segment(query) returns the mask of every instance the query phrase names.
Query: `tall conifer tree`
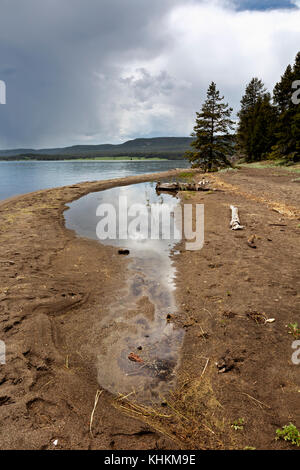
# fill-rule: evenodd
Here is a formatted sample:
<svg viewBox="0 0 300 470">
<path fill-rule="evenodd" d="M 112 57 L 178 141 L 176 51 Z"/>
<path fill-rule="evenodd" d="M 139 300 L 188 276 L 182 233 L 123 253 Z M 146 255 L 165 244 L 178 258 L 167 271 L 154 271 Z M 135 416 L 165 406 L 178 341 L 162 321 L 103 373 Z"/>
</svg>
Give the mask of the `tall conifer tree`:
<svg viewBox="0 0 300 470">
<path fill-rule="evenodd" d="M 275 142 L 274 131 L 276 120 L 276 112 L 271 103 L 271 97 L 261 80 L 255 77 L 251 81 L 247 86 L 241 101 L 241 108 L 238 114 L 239 120 L 237 135 L 238 148 L 240 153 L 245 157 L 246 161 L 252 161 L 259 160 L 265 157 Z"/>
<path fill-rule="evenodd" d="M 207 172 L 219 166 L 231 166 L 229 159 L 233 152 L 233 145 L 232 136 L 230 132 L 233 128 L 234 123 L 231 119 L 232 108 L 223 102 L 224 97 L 220 96 L 220 92 L 216 89 L 216 85 L 213 81 L 209 87 L 207 93 L 207 98 L 202 107 L 201 112 L 196 112 L 196 123 L 194 127 L 194 131 L 191 135 L 194 139 L 191 145 L 194 149 L 186 153 L 186 157 L 190 160 L 193 166 L 202 166 Z"/>
<path fill-rule="evenodd" d="M 272 147 L 271 157 L 276 158 L 284 158 L 289 161 L 295 162 L 300 160 L 300 104 L 293 101 L 293 95 L 296 91 L 293 86 L 295 81 L 300 80 L 300 52 L 298 52 L 293 67 L 289 64 L 280 80 L 274 87 L 274 102 L 277 108 L 279 116 L 278 122 L 276 128 L 276 145 Z"/>
</svg>

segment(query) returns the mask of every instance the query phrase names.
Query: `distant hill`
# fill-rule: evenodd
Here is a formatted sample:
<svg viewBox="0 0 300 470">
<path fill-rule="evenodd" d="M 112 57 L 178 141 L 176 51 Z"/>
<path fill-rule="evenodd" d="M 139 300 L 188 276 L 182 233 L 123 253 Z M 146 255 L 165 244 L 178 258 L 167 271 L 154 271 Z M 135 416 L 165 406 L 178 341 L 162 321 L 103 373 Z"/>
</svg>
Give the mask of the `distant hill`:
<svg viewBox="0 0 300 470">
<path fill-rule="evenodd" d="M 128 141 L 124 143 L 116 145 L 111 144 L 91 145 L 79 145 L 62 148 L 34 149 L 24 149 L 0 150 L 0 160 L 6 160 L 27 159 L 48 160 L 105 157 L 109 158 L 114 157 L 157 157 L 171 159 L 182 159 L 185 151 L 189 149 L 192 137 L 159 137 L 157 138 L 140 138 Z"/>
</svg>

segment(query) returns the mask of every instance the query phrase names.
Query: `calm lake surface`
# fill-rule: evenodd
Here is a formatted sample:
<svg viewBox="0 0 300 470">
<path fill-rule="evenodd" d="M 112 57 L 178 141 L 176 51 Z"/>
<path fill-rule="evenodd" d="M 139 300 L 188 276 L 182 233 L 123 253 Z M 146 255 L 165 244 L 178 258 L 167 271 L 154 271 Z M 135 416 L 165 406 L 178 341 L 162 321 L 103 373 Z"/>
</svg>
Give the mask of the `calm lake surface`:
<svg viewBox="0 0 300 470">
<path fill-rule="evenodd" d="M 16 195 L 49 188 L 74 184 L 79 182 L 101 180 L 155 172 L 165 171 L 176 168 L 185 168 L 189 167 L 189 162 L 180 160 L 150 161 L 51 161 L 50 162 L 40 161 L 0 162 L 0 200 Z"/>
</svg>

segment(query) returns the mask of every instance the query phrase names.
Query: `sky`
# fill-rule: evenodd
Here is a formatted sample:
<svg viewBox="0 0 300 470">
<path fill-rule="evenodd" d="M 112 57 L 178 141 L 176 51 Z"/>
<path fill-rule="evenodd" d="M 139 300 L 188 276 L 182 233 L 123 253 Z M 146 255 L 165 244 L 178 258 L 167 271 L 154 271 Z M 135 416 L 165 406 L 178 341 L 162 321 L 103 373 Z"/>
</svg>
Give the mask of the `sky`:
<svg viewBox="0 0 300 470">
<path fill-rule="evenodd" d="M 192 130 L 196 111 L 201 108 L 209 82 L 214 81 L 236 113 L 246 85 L 254 76 L 260 77 L 271 91 L 289 63 L 293 63 L 300 44 L 300 0 L 65 0 L 0 0 L 0 79 L 6 83 L 6 104 L 0 104 L 0 149 L 30 147 L 31 148 L 54 147 L 83 144 L 117 143 L 140 137 L 173 136 L 188 136 Z"/>
</svg>

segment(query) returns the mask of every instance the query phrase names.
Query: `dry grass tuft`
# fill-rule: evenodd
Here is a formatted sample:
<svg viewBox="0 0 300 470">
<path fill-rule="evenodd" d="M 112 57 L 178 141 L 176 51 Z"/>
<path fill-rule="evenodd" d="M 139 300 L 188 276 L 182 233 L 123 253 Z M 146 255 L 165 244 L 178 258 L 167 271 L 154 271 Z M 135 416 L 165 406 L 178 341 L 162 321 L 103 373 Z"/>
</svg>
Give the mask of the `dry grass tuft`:
<svg viewBox="0 0 300 470">
<path fill-rule="evenodd" d="M 119 397 L 114 400 L 113 406 L 131 416 L 137 417 L 162 434 L 176 442 L 180 449 L 222 449 L 230 447 L 230 439 L 224 416 L 224 410 L 222 406 L 215 397 L 211 383 L 211 374 L 213 366 L 210 362 L 210 358 L 203 358 L 203 365 L 199 372 L 198 378 L 192 377 L 186 372 L 178 378 L 177 387 L 168 397 L 161 397 L 161 403 L 152 404 L 152 406 L 146 406 L 136 402 L 136 395 L 134 391 L 126 395 L 119 394 Z M 226 436 L 226 444 L 224 441 L 224 436 Z"/>
</svg>

